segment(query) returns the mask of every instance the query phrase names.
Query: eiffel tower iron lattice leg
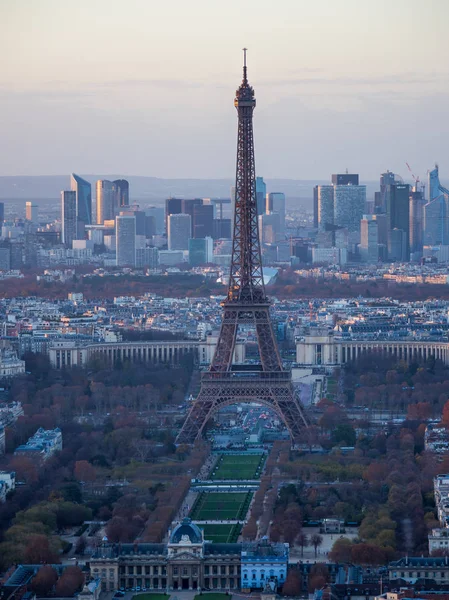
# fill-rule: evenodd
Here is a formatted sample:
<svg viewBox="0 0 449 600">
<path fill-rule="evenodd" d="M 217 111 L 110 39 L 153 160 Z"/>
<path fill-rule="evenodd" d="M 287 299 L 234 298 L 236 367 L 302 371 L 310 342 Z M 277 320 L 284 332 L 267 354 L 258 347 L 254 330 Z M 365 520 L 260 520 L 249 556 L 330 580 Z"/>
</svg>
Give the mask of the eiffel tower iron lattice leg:
<svg viewBox="0 0 449 600">
<path fill-rule="evenodd" d="M 265 293 L 259 236 L 256 191 L 254 148 L 252 117 L 256 102 L 253 88 L 247 83 L 246 50 L 244 57 L 243 81 L 236 93 L 235 104 L 238 114 L 238 131 L 234 225 L 232 247 L 232 256 L 227 298 L 223 305 L 223 319 L 213 359 L 208 371 L 202 374 L 200 393 L 191 408 L 177 439 L 177 443 L 191 443 L 200 438 L 209 419 L 221 408 L 231 404 L 246 402 L 258 402 L 274 410 L 285 424 L 295 445 L 300 443 L 302 433 L 308 425 L 302 406 L 294 393 L 290 372 L 284 370 L 274 334 L 269 311 L 270 303 Z M 261 367 L 248 370 L 248 365 L 241 366 L 233 365 L 234 352 L 239 325 L 254 327 L 256 333 Z"/>
</svg>

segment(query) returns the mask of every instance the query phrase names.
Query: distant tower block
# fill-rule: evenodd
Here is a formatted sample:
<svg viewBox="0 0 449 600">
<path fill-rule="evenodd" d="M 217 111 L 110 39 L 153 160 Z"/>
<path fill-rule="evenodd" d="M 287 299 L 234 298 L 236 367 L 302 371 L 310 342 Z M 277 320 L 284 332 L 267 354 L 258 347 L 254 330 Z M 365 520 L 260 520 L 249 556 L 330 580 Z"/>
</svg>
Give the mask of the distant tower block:
<svg viewBox="0 0 449 600">
<path fill-rule="evenodd" d="M 191 443 L 200 438 L 209 419 L 223 406 L 244 402 L 258 402 L 275 411 L 286 426 L 294 444 L 300 443 L 304 431 L 308 424 L 301 405 L 294 395 L 290 372 L 284 371 L 274 335 L 269 312 L 269 303 L 264 288 L 259 239 L 252 114 L 256 104 L 253 88 L 248 84 L 245 49 L 242 83 L 236 93 L 235 104 L 238 114 L 238 138 L 234 221 L 231 269 L 227 297 L 223 304 L 223 320 L 214 356 L 208 371 L 203 373 L 200 392 L 189 413 L 177 439 L 177 443 Z M 249 365 L 233 365 L 233 359 L 238 327 L 242 324 L 255 326 L 261 365 L 251 365 L 251 370 L 246 370 Z"/>
</svg>

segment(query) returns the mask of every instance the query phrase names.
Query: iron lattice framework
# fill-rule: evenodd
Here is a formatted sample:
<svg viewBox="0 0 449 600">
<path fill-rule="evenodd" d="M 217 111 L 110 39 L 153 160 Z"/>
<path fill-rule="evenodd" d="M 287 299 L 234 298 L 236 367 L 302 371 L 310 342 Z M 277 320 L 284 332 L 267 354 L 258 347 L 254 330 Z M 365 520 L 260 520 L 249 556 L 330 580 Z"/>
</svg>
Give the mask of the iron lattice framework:
<svg viewBox="0 0 449 600">
<path fill-rule="evenodd" d="M 236 93 L 235 104 L 238 114 L 238 133 L 236 179 L 232 259 L 227 297 L 223 305 L 223 320 L 213 359 L 209 369 L 202 376 L 200 393 L 191 408 L 177 439 L 177 443 L 192 443 L 201 436 L 209 419 L 222 407 L 241 402 L 258 402 L 274 410 L 281 418 L 287 427 L 293 443 L 298 443 L 307 423 L 302 407 L 294 394 L 290 372 L 284 371 L 273 330 L 269 312 L 270 304 L 265 294 L 260 247 L 256 196 L 254 142 L 252 116 L 256 104 L 253 88 L 249 85 L 247 77 L 246 54 L 244 49 L 243 80 Z M 254 326 L 257 338 L 261 367 L 259 371 L 235 370 L 232 365 L 238 327 L 245 324 Z"/>
</svg>

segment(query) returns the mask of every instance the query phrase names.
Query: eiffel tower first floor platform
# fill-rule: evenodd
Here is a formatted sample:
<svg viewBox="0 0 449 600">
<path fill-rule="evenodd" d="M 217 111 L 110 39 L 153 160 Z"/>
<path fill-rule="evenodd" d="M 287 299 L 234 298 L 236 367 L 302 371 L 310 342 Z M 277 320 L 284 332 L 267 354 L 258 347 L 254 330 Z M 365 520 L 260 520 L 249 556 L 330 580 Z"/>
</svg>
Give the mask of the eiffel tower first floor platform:
<svg viewBox="0 0 449 600">
<path fill-rule="evenodd" d="M 223 407 L 234 404 L 255 402 L 261 404 L 274 411 L 284 423 L 288 430 L 292 441 L 292 445 L 303 443 L 303 432 L 308 425 L 303 408 L 295 396 L 291 380 L 291 373 L 284 371 L 277 372 L 257 371 L 237 371 L 215 372 L 208 371 L 202 374 L 201 387 L 199 395 L 192 405 L 182 428 L 175 442 L 190 444 L 201 438 L 205 427 L 210 418 Z"/>
</svg>

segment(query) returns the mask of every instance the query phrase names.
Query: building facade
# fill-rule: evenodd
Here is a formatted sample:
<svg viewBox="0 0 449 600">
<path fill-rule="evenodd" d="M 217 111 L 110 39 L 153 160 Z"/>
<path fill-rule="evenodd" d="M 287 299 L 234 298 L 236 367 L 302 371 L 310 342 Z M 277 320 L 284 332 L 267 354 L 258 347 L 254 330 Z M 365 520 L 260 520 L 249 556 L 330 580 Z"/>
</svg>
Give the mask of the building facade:
<svg viewBox="0 0 449 600">
<path fill-rule="evenodd" d="M 76 239 L 84 239 L 85 235 L 85 226 L 92 224 L 92 203 L 91 184 L 87 181 L 72 172 L 71 179 L 71 190 L 75 192 L 76 198 L 76 208 L 77 230 Z"/>
<path fill-rule="evenodd" d="M 171 214 L 168 217 L 168 250 L 178 250 L 187 251 L 189 247 L 189 239 L 191 239 L 191 216 L 185 213 Z"/>
<path fill-rule="evenodd" d="M 105 220 L 110 220 L 115 218 L 116 214 L 116 208 L 115 204 L 116 200 L 116 194 L 112 182 L 107 180 L 98 180 L 96 183 L 96 224 L 103 225 Z"/>
<path fill-rule="evenodd" d="M 362 185 L 347 185 L 334 185 L 334 225 L 348 229 L 348 233 L 360 233 L 360 222 L 366 210 L 366 186 Z"/>
<path fill-rule="evenodd" d="M 110 544 L 106 542 L 96 550 L 90 561 L 90 569 L 92 577 L 101 579 L 103 591 L 110 591 L 122 588 L 129 589 L 139 587 L 146 590 L 172 591 L 177 590 L 218 590 L 231 592 L 240 588 L 251 589 L 264 589 L 266 581 L 274 581 L 280 584 L 285 580 L 288 562 L 288 547 L 283 544 L 273 544 L 266 540 L 242 545 L 238 543 L 211 543 L 204 541 L 204 532 L 187 517 L 169 532 L 168 544 Z"/>
<path fill-rule="evenodd" d="M 64 245 L 70 248 L 74 239 L 77 239 L 77 228 L 76 205 L 76 195 L 75 191 L 61 191 L 61 240 Z"/>
<path fill-rule="evenodd" d="M 38 459 L 44 461 L 48 459 L 51 455 L 58 451 L 62 450 L 62 433 L 60 429 L 56 428 L 53 430 L 44 430 L 43 428 L 39 428 L 34 435 L 30 437 L 26 443 L 17 447 L 14 453 L 15 456 L 26 456 L 34 459 Z"/>
<path fill-rule="evenodd" d="M 127 215 L 120 215 L 116 217 L 116 262 L 117 266 L 136 266 L 136 220 L 135 216 Z"/>
</svg>

